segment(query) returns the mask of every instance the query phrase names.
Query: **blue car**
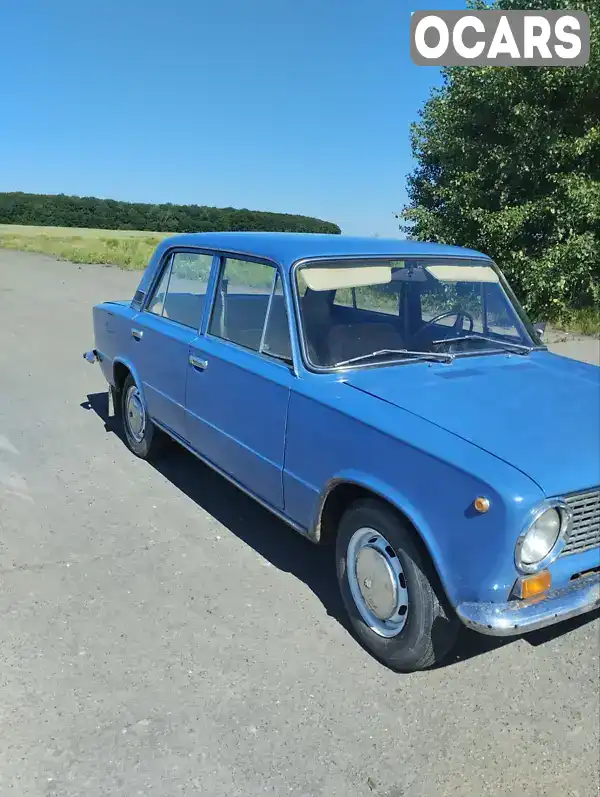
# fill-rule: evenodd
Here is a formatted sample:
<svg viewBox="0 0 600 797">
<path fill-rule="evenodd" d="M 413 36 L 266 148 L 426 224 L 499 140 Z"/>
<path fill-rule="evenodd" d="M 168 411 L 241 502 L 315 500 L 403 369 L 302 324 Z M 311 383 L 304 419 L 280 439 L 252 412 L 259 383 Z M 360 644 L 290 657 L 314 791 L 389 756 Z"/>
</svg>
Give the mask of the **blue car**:
<svg viewBox="0 0 600 797">
<path fill-rule="evenodd" d="M 261 233 L 206 233 L 172 236 L 158 246 L 132 300 L 100 303 L 93 310 L 95 348 L 84 357 L 99 361 L 131 452 L 142 458 L 154 457 L 168 437 L 178 442 L 316 544 L 335 544 L 339 586 L 353 630 L 364 646 L 389 668 L 406 672 L 430 667 L 450 652 L 462 624 L 486 635 L 517 635 L 594 610 L 600 603 L 600 369 L 548 352 L 495 263 L 477 251 L 437 244 L 340 236 Z"/>
</svg>

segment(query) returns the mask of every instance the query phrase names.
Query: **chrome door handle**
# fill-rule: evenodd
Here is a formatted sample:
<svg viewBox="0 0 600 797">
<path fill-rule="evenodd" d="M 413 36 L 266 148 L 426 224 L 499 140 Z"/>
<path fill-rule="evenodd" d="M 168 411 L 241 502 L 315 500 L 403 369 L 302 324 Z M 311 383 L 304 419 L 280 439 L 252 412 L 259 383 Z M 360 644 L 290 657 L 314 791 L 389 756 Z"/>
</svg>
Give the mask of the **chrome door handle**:
<svg viewBox="0 0 600 797">
<path fill-rule="evenodd" d="M 131 334 L 133 338 L 139 341 L 143 336 L 143 330 L 131 328 Z"/>
<path fill-rule="evenodd" d="M 205 370 L 208 366 L 208 361 L 199 358 L 192 355 L 189 355 L 189 361 L 190 365 L 199 370 Z"/>
</svg>

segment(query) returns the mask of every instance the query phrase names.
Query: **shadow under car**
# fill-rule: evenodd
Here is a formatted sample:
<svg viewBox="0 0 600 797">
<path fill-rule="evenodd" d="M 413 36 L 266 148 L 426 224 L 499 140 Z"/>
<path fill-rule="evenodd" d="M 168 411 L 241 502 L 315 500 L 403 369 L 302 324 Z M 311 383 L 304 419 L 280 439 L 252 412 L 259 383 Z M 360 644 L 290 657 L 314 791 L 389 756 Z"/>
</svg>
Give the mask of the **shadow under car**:
<svg viewBox="0 0 600 797">
<path fill-rule="evenodd" d="M 337 583 L 334 546 L 317 546 L 296 532 L 267 510 L 180 445 L 174 443 L 165 449 L 164 454 L 149 464 L 227 529 L 278 569 L 303 581 L 321 602 L 328 615 L 336 619 L 347 631 L 351 632 Z M 522 636 L 494 637 L 479 634 L 466 628 L 461 629 L 456 645 L 448 656 L 437 668 L 444 668 L 489 652 L 523 638 L 534 647 L 547 643 L 600 617 L 600 610 Z M 80 405 L 83 409 L 94 411 L 104 423 L 105 431 L 116 434 L 124 443 L 124 438 L 118 417 L 109 414 L 108 392 L 88 394 L 87 400 Z"/>
</svg>

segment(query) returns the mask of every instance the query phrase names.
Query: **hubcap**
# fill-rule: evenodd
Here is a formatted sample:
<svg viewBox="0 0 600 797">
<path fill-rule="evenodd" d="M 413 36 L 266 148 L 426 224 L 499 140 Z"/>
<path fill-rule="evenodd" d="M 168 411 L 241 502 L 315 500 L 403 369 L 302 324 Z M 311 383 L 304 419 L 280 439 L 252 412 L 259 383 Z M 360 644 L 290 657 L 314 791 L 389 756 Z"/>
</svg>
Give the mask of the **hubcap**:
<svg viewBox="0 0 600 797">
<path fill-rule="evenodd" d="M 141 442 L 144 436 L 146 421 L 145 409 L 137 387 L 133 384 L 129 389 L 127 393 L 125 405 L 125 420 L 131 436 L 136 442 Z"/>
<path fill-rule="evenodd" d="M 362 618 L 373 631 L 384 637 L 393 637 L 400 633 L 405 626 L 408 613 L 408 594 L 405 576 L 399 558 L 386 538 L 376 530 L 369 528 L 362 528 L 354 533 L 348 545 L 347 558 L 347 575 L 352 596 Z"/>
</svg>

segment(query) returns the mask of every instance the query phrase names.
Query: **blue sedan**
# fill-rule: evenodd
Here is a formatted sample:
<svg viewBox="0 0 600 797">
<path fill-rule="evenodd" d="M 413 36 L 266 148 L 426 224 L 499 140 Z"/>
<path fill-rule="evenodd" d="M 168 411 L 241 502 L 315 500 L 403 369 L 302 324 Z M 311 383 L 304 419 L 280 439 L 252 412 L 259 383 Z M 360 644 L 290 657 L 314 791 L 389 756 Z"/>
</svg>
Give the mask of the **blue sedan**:
<svg viewBox="0 0 600 797">
<path fill-rule="evenodd" d="M 435 244 L 338 236 L 258 233 L 208 233 L 173 236 L 159 244 L 132 300 L 101 303 L 93 311 L 95 346 L 85 357 L 100 363 L 129 448 L 140 458 L 156 457 L 167 438 L 177 441 L 316 544 L 336 545 L 338 583 L 352 627 L 362 644 L 390 668 L 406 672 L 430 667 L 450 651 L 462 624 L 487 635 L 518 635 L 592 610 L 600 605 L 600 368 L 550 354 L 494 262 L 477 251 Z"/>
</svg>

